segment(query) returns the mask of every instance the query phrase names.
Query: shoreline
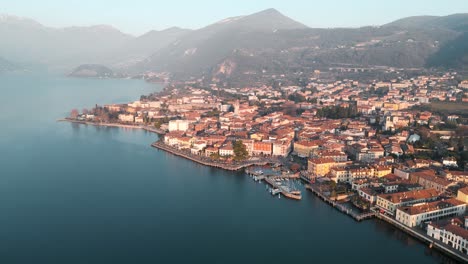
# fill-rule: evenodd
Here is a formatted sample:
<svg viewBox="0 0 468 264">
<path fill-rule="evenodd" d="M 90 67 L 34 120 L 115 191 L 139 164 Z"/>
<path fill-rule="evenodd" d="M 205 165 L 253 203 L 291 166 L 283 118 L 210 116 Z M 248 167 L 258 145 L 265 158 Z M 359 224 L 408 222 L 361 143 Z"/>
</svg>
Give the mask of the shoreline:
<svg viewBox="0 0 468 264">
<path fill-rule="evenodd" d="M 248 162 L 241 164 L 232 164 L 216 162 L 207 160 L 203 160 L 198 156 L 190 155 L 172 147 L 165 144 L 160 141 L 157 141 L 153 143 L 152 142 L 151 146 L 158 149 L 163 150 L 174 155 L 187 159 L 202 165 L 218 168 L 230 171 L 236 171 L 252 166 L 263 166 L 273 162 L 267 160 L 263 160 Z"/>
<path fill-rule="evenodd" d="M 400 230 L 423 243 L 428 244 L 430 249 L 432 247 L 445 254 L 458 261 L 462 261 L 468 263 L 468 256 L 464 255 L 460 252 L 453 248 L 449 247 L 445 244 L 441 243 L 437 240 L 430 237 L 425 233 L 419 232 L 402 224 L 398 222 L 394 219 L 382 214 L 378 212 L 375 212 L 375 216 L 380 220 L 385 222 L 390 225 Z"/>
<path fill-rule="evenodd" d="M 165 151 L 172 154 L 192 161 L 199 164 L 207 166 L 212 167 L 218 168 L 230 171 L 236 171 L 252 166 L 263 166 L 274 162 L 267 160 L 259 160 L 255 161 L 245 162 L 241 164 L 231 164 L 212 161 L 206 160 L 201 159 L 201 156 L 190 155 L 172 147 L 165 144 L 160 141 L 157 141 L 151 144 L 152 147 Z M 79 124 L 96 126 L 107 127 L 113 127 L 135 129 L 141 129 L 160 135 L 164 135 L 166 132 L 156 128 L 147 126 L 133 125 L 124 124 L 116 123 L 99 123 L 87 121 L 74 120 L 72 119 L 64 118 L 62 119 L 58 119 L 57 122 L 67 122 Z"/>
<path fill-rule="evenodd" d="M 355 214 L 337 203 L 326 197 L 311 186 L 306 186 L 306 189 L 310 190 L 317 198 L 321 198 L 323 202 L 335 208 L 340 212 L 352 218 L 358 222 L 375 217 L 376 218 L 402 231 L 408 235 L 417 239 L 422 243 L 431 245 L 439 251 L 459 261 L 468 262 L 468 257 L 463 256 L 462 254 L 453 249 L 448 247 L 444 244 L 432 239 L 424 234 L 405 226 L 393 219 L 374 211 L 362 214 Z M 241 164 L 230 164 L 217 162 L 206 160 L 202 160 L 201 157 L 189 154 L 167 145 L 159 140 L 151 144 L 151 146 L 157 149 L 162 150 L 177 156 L 205 166 L 223 169 L 229 171 L 236 171 L 253 166 L 262 166 L 275 162 L 267 160 L 263 160 L 248 162 Z M 147 126 L 131 125 L 116 123 L 97 123 L 93 122 L 68 119 L 58 119 L 57 122 L 67 122 L 88 125 L 108 127 L 114 127 L 136 129 L 142 129 L 159 135 L 163 135 L 166 133 L 161 130 Z M 310 181 L 302 177 L 300 178 L 310 184 Z"/>
<path fill-rule="evenodd" d="M 99 123 L 87 121 L 83 121 L 64 118 L 62 119 L 58 119 L 57 122 L 67 122 L 79 124 L 96 126 L 105 127 L 113 127 L 124 128 L 137 129 L 141 129 L 160 135 L 164 135 L 166 132 L 162 130 L 158 129 L 154 127 L 137 125 L 132 125 L 116 123 Z"/>
<path fill-rule="evenodd" d="M 372 209 L 369 213 L 356 214 L 350 211 L 335 201 L 327 197 L 317 190 L 307 181 L 306 189 L 311 191 L 315 196 L 339 211 L 344 214 L 349 216 L 358 222 L 360 222 L 367 219 L 376 218 L 379 220 L 383 221 L 395 228 L 418 240 L 424 244 L 431 246 L 441 252 L 458 261 L 468 262 L 468 257 L 463 255 L 462 253 L 426 235 L 427 234 L 406 226 L 398 222 L 394 219 L 380 213 Z M 302 177 L 301 179 L 305 181 Z"/>
</svg>

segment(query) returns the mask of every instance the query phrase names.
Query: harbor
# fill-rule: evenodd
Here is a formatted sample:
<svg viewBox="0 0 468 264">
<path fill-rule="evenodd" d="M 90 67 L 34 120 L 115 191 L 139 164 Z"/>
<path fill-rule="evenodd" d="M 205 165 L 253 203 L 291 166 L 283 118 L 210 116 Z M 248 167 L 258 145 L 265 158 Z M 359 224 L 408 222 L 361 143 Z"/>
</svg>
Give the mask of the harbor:
<svg viewBox="0 0 468 264">
<path fill-rule="evenodd" d="M 302 198 L 301 192 L 295 185 L 295 180 L 299 179 L 299 175 L 285 172 L 268 168 L 257 168 L 253 167 L 253 168 L 246 169 L 246 174 L 252 177 L 256 181 L 260 182 L 263 181 L 267 184 L 267 188 L 272 195 L 275 196 L 281 197 L 281 195 L 287 198 L 294 200 L 301 200 Z"/>
</svg>

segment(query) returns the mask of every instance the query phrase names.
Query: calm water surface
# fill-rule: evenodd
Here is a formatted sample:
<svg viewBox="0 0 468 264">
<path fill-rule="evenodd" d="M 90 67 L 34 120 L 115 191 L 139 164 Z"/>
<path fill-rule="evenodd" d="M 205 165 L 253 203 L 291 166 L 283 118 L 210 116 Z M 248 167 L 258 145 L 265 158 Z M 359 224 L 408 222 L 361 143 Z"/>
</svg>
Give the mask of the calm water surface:
<svg viewBox="0 0 468 264">
<path fill-rule="evenodd" d="M 7 74 L 0 77 L 0 263 L 238 263 L 454 263 L 444 256 L 382 222 L 370 221 L 359 223 L 341 214 L 306 191 L 299 202 L 271 197 L 262 185 L 241 174 L 204 167 L 148 147 L 157 137 L 149 132 L 112 128 L 101 128 L 54 121 L 67 115 L 72 108 L 90 108 L 97 104 L 125 102 L 138 99 L 140 95 L 156 91 L 161 87 L 134 80 L 88 80 L 46 75 L 24 74 Z"/>
</svg>

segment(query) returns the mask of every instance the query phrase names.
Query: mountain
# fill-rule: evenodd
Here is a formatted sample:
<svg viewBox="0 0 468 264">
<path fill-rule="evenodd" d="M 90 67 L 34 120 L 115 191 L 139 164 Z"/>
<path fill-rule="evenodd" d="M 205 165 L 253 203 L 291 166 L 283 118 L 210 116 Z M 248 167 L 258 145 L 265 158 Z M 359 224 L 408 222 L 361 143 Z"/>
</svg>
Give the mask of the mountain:
<svg viewBox="0 0 468 264">
<path fill-rule="evenodd" d="M 468 70 L 468 32 L 464 32 L 459 36 L 455 39 L 445 44 L 435 53 L 430 56 L 427 60 L 426 66 L 429 67 L 457 68 L 458 69 Z"/>
<path fill-rule="evenodd" d="M 69 75 L 69 76 L 76 77 L 82 77 L 101 78 L 108 78 L 113 76 L 113 71 L 107 67 L 102 65 L 96 64 L 83 64 L 85 65 L 81 65 L 72 71 Z"/>
<path fill-rule="evenodd" d="M 452 14 L 454 15 L 442 16 L 416 16 L 400 19 L 383 26 L 391 27 L 410 28 L 425 28 L 427 29 L 432 28 L 436 28 L 449 29 L 457 31 L 468 31 L 468 14 Z"/>
<path fill-rule="evenodd" d="M 427 60 L 443 47 L 458 38 L 468 20 L 468 14 L 460 14 L 443 17 L 422 16 L 403 19 L 378 27 L 319 29 L 309 28 L 285 16 L 272 8 L 264 11 L 247 16 L 229 18 L 190 33 L 155 53 L 143 62 L 136 65 L 133 71 L 168 71 L 181 78 L 194 77 L 204 74 L 216 76 L 228 76 L 263 72 L 278 73 L 304 68 L 315 68 L 342 65 L 369 66 L 373 65 L 414 68 L 427 66 Z"/>
<path fill-rule="evenodd" d="M 175 41 L 185 35 L 192 31 L 188 29 L 184 29 L 176 27 L 172 27 L 167 29 L 159 31 L 153 30 L 146 33 L 138 37 L 134 38 L 129 41 L 118 50 L 114 56 L 113 64 L 118 68 L 127 67 L 143 60 L 155 52 Z"/>
<path fill-rule="evenodd" d="M 125 34 L 114 28 L 105 25 L 86 27 L 51 28 L 32 20 L 10 16 L 0 16 L 0 54 L 7 54 L 8 58 L 24 65 L 29 63 L 46 65 L 68 71 L 78 65 L 105 65 L 114 72 L 123 73 L 141 73 L 147 71 L 170 72 L 174 78 L 209 77 L 223 78 L 267 73 L 272 74 L 315 69 L 337 66 L 386 66 L 406 68 L 439 67 L 461 68 L 466 67 L 467 49 L 468 14 L 457 14 L 446 16 L 425 16 L 404 18 L 378 27 L 344 28 L 332 28 L 328 29 L 310 28 L 282 14 L 274 9 L 268 9 L 263 11 L 249 15 L 228 18 L 196 30 L 173 28 L 160 31 L 151 31 L 138 37 Z"/>
<path fill-rule="evenodd" d="M 227 18 L 218 22 L 200 29 L 191 32 L 155 53 L 145 61 L 137 65 L 136 71 L 147 69 L 158 70 L 165 70 L 183 73 L 202 72 L 214 65 L 221 62 L 222 59 L 230 55 L 233 51 L 241 49 L 246 47 L 250 48 L 261 49 L 275 43 L 270 43 L 271 37 L 281 31 L 298 30 L 308 29 L 306 26 L 287 17 L 274 9 L 269 9 L 251 15 Z"/>
<path fill-rule="evenodd" d="M 58 69 L 62 71 L 68 71 L 72 68 L 82 64 L 104 64 L 112 66 L 116 64 L 132 64 L 131 61 L 138 61 L 150 55 L 188 31 L 176 28 L 160 31 L 153 31 L 139 37 L 135 37 L 124 33 L 108 25 L 100 25 L 85 27 L 52 28 L 44 26 L 34 20 L 8 15 L 0 15 L 0 54 L 7 54 L 13 60 L 26 64 L 41 65 Z"/>
<path fill-rule="evenodd" d="M 455 68 L 468 69 L 468 14 L 454 14 L 452 15 L 439 17 L 435 16 L 425 16 L 404 18 L 388 24 L 386 26 L 406 28 L 407 29 L 413 28 L 414 29 L 441 29 L 456 31 L 456 35 L 457 36 L 442 44 L 439 49 L 428 57 L 425 64 L 426 67 L 432 67 Z"/>
</svg>

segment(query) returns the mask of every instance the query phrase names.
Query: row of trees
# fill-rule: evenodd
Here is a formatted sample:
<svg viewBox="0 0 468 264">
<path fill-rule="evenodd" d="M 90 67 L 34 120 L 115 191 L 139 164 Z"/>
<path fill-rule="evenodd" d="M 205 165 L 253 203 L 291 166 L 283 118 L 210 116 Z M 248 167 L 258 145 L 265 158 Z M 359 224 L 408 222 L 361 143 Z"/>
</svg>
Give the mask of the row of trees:
<svg viewBox="0 0 468 264">
<path fill-rule="evenodd" d="M 328 106 L 317 110 L 317 117 L 334 119 L 349 118 L 353 118 L 357 116 L 358 115 L 357 108 L 356 106 L 352 105 L 348 106 L 350 107 L 334 106 Z"/>
</svg>

